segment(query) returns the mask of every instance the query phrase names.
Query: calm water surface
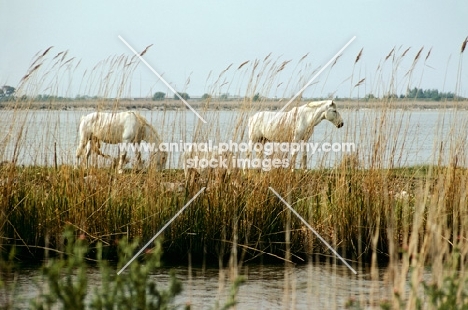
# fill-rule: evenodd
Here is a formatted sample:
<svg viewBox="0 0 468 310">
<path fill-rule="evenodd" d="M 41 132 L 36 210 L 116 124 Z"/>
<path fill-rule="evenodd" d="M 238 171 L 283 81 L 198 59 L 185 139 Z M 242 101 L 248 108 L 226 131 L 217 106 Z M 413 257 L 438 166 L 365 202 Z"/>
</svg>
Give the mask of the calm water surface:
<svg viewBox="0 0 468 310">
<path fill-rule="evenodd" d="M 465 141 L 468 111 L 442 110 L 390 110 L 382 111 L 370 109 L 350 110 L 340 110 L 346 125 L 339 130 L 326 120 L 317 125 L 310 141 L 321 144 L 325 142 L 333 143 L 350 142 L 355 144 L 355 151 L 366 165 L 370 165 L 373 161 L 382 163 L 387 166 L 405 166 L 434 163 L 441 159 L 445 161 L 448 156 L 439 156 L 439 152 L 450 154 L 456 150 L 456 142 Z M 20 165 L 53 165 L 55 153 L 58 164 L 74 164 L 75 160 L 74 156 L 78 141 L 78 129 L 80 117 L 91 112 L 80 110 L 71 111 L 2 111 L 0 122 L 0 142 L 2 146 L 0 153 L 0 160 L 10 160 L 16 156 Z M 210 140 L 215 144 L 221 142 L 247 142 L 247 119 L 252 113 L 233 111 L 212 111 L 201 114 L 209 123 L 204 124 L 189 110 L 172 111 L 140 111 L 159 132 L 164 142 L 206 142 Z M 341 160 L 344 152 L 317 152 L 308 156 L 308 167 L 332 166 Z M 179 153 L 173 152 L 170 157 L 169 168 L 181 168 Z M 103 152 L 117 155 L 117 146 L 103 144 Z"/>
<path fill-rule="evenodd" d="M 340 309 L 351 298 L 368 304 L 373 296 L 374 300 L 381 300 L 388 299 L 391 291 L 388 284 L 381 279 L 371 282 L 369 273 L 365 270 L 359 271 L 358 275 L 354 275 L 345 267 L 320 264 L 295 266 L 287 270 L 283 266 L 255 265 L 242 268 L 240 273 L 246 278 L 246 282 L 241 286 L 237 298 L 239 303 L 237 309 Z M 212 309 L 218 301 L 221 306 L 227 301 L 232 281 L 227 270 L 215 268 L 199 268 L 175 267 L 176 276 L 183 282 L 183 292 L 175 299 L 178 305 L 190 304 L 193 309 Z M 38 295 L 38 287 L 42 282 L 37 268 L 23 268 L 16 279 L 16 305 L 22 308 L 26 307 L 31 299 Z M 160 268 L 152 275 L 152 279 L 157 282 L 159 288 L 166 288 L 169 280 L 169 268 Z M 90 268 L 88 272 L 89 287 L 92 288 L 100 285 L 99 273 L 97 269 Z"/>
</svg>

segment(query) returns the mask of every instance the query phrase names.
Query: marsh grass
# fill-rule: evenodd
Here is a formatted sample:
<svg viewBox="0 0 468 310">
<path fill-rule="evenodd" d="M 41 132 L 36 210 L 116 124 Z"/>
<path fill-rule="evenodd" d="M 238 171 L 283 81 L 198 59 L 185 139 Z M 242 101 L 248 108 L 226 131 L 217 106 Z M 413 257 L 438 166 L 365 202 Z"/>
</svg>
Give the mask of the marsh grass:
<svg viewBox="0 0 468 310">
<path fill-rule="evenodd" d="M 165 253 L 170 257 L 187 257 L 188 250 L 194 258 L 206 256 L 210 261 L 216 260 L 223 248 L 230 248 L 225 243 L 232 239 L 235 225 L 238 242 L 257 251 L 245 250 L 246 259 L 251 259 L 261 252 L 283 257 L 286 208 L 268 190 L 269 185 L 293 202 L 293 207 L 314 226 L 326 240 L 335 240 L 344 255 L 350 259 L 368 261 L 373 252 L 370 241 L 378 224 L 381 236 L 376 249 L 380 260 L 388 261 L 389 238 L 399 244 L 404 241 L 403 236 L 410 230 L 417 202 L 425 197 L 424 190 L 431 197 L 443 184 L 451 190 L 443 195 L 448 212 L 465 191 L 467 172 L 464 168 L 442 169 L 435 180 L 427 174 L 431 167 L 363 170 L 350 165 L 345 168 L 314 171 L 295 171 L 273 170 L 269 173 L 253 172 L 249 175 L 231 174 L 221 183 L 207 182 L 193 185 L 184 192 L 166 191 L 159 182 L 184 182 L 183 172 L 179 171 L 152 171 L 119 175 L 108 169 L 91 169 L 86 172 L 62 165 L 58 171 L 52 168 L 24 167 L 10 173 L 13 183 L 3 189 L 2 209 L 5 215 L 3 223 L 4 245 L 16 243 L 18 254 L 41 256 L 46 236 L 50 248 L 60 249 L 60 235 L 66 225 L 71 225 L 86 236 L 91 246 L 100 241 L 111 254 L 116 241 L 122 237 L 149 239 L 203 186 L 208 185 L 206 192 L 163 233 L 166 241 Z M 324 246 L 315 241 L 313 250 L 309 245 L 314 237 L 297 219 L 291 219 L 291 251 L 303 262 L 314 253 L 328 253 Z M 390 228 L 394 232 L 388 235 Z M 224 234 L 219 228 L 224 227 Z M 430 200 L 424 203 L 430 205 Z"/>
<path fill-rule="evenodd" d="M 27 134 L 33 129 L 28 127 L 27 114 L 15 113 L 1 136 L 2 158 L 10 162 L 1 166 L 0 226 L 3 252 L 15 246 L 17 257 L 41 259 L 46 255 L 59 255 L 66 250 L 61 234 L 65 227 L 70 227 L 87 241 L 91 249 L 102 251 L 103 258 L 117 258 L 117 244 L 122 240 L 148 240 L 200 189 L 206 185 L 206 191 L 164 231 L 164 259 L 206 263 L 218 263 L 221 269 L 228 263 L 238 274 L 243 265 L 252 262 L 286 263 L 286 268 L 293 268 L 290 263 L 303 263 L 321 260 L 333 265 L 339 263 L 319 240 L 285 209 L 284 204 L 267 189 L 271 186 L 281 195 L 344 257 L 361 271 L 370 270 L 370 279 L 380 281 L 379 268 L 384 268 L 388 294 L 384 297 L 371 292 L 372 300 L 350 300 L 349 307 L 377 306 L 403 308 L 437 307 L 454 301 L 466 303 L 465 270 L 468 248 L 467 216 L 466 209 L 468 178 L 465 149 L 467 122 L 454 111 L 443 111 L 433 129 L 435 136 L 431 163 L 409 167 L 404 151 L 415 142 L 411 134 L 412 112 L 403 114 L 392 108 L 397 104 L 392 96 L 413 86 L 423 47 L 411 58 L 411 48 L 393 48 L 377 67 L 373 81 L 361 76 L 360 67 L 365 56 L 362 49 L 354 60 L 350 94 L 362 87 L 370 87 L 372 93 L 385 98 L 379 101 L 379 109 L 363 111 L 342 128 L 345 138 L 358 144 L 360 148 L 354 153 L 333 159 L 327 154 L 317 155 L 318 166 L 311 170 L 274 169 L 268 172 L 234 170 L 220 177 L 210 171 L 194 182 L 186 182 L 180 169 L 157 171 L 152 167 L 141 171 L 129 169 L 122 176 L 104 164 L 87 169 L 73 169 L 71 164 L 55 164 L 50 158 L 47 166 L 18 166 L 19 155 Z M 240 98 L 237 104 L 238 117 L 223 123 L 213 108 L 222 103 L 215 96 L 207 101 L 200 114 L 209 121 L 210 127 L 199 123 L 188 129 L 186 110 L 178 110 L 174 118 L 168 118 L 165 111 L 158 114 L 158 123 L 169 129 L 163 133 L 163 140 L 199 142 L 211 139 L 218 141 L 245 141 L 247 137 L 247 119 L 256 109 L 275 109 L 277 104 L 260 96 L 260 103 L 252 100 L 256 93 L 286 98 L 301 88 L 316 71 L 305 55 L 297 63 L 268 57 L 229 66 L 218 75 L 212 74 L 207 78 L 207 88 L 214 95 L 231 91 Z M 105 97 L 123 97 L 129 90 L 129 82 L 137 64 L 136 59 L 120 56 L 99 63 L 83 80 L 83 89 L 99 93 L 94 105 L 98 111 L 108 107 Z M 46 66 L 47 51 L 38 56 L 19 88 L 20 92 L 31 93 L 41 75 L 57 77 L 74 71 L 65 53 L 56 56 L 46 72 L 40 70 Z M 294 277 L 285 277 L 285 307 L 294 300 Z M 168 190 L 162 183 L 186 183 L 183 191 Z M 33 101 L 16 101 L 10 107 L 13 111 L 30 106 Z M 290 65 L 293 73 L 287 82 L 281 82 Z M 410 69 L 403 77 L 396 69 L 405 65 Z M 112 102 L 112 110 L 121 109 L 118 99 Z M 38 136 L 49 149 L 53 141 Z M 300 97 L 290 107 L 302 104 Z M 50 127 L 50 137 L 58 131 Z M 334 63 L 326 74 L 333 74 Z M 14 151 L 6 154 L 7 146 Z"/>
</svg>

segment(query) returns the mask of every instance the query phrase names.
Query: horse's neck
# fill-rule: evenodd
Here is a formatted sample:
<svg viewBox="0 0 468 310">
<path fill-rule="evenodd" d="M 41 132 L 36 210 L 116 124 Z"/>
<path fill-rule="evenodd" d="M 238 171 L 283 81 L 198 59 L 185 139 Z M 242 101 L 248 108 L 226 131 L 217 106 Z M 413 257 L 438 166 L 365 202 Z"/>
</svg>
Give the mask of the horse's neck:
<svg viewBox="0 0 468 310">
<path fill-rule="evenodd" d="M 323 107 L 312 108 L 305 105 L 306 106 L 299 107 L 300 111 L 298 111 L 298 115 L 302 117 L 304 117 L 305 123 L 312 127 L 317 125 L 322 119 L 322 115 L 324 111 Z"/>
<path fill-rule="evenodd" d="M 157 132 L 150 124 L 146 124 L 145 126 L 144 124 L 145 135 L 149 142 L 159 144 L 162 142 Z"/>
<path fill-rule="evenodd" d="M 296 122 L 301 116 L 301 107 L 295 107 L 290 110 L 291 111 L 285 112 L 282 116 L 284 121 L 292 122 Z"/>
</svg>

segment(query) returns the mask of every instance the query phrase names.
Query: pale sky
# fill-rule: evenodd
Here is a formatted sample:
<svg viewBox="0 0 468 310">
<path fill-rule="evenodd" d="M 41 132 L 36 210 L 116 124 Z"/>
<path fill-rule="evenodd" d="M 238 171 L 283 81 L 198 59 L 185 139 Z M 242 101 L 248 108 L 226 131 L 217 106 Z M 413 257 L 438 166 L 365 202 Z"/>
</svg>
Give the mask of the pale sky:
<svg viewBox="0 0 468 310">
<path fill-rule="evenodd" d="M 261 66 L 265 57 L 271 53 L 270 59 L 278 64 L 291 60 L 271 82 L 271 87 L 259 86 L 256 90 L 271 97 L 291 96 L 313 76 L 314 70 L 328 62 L 352 37 L 357 37 L 344 52 L 332 69 L 325 70 L 305 92 L 303 96 L 324 97 L 332 93 L 338 96 L 363 96 L 368 93 L 378 94 L 390 89 L 392 72 L 396 80 L 395 87 L 399 93 L 408 87 L 435 88 L 468 97 L 468 50 L 460 54 L 461 44 L 468 35 L 468 1 L 434 1 L 382 1 L 378 0 L 344 1 L 189 1 L 12 1 L 0 0 L 0 36 L 2 47 L 0 51 L 0 86 L 5 84 L 17 87 L 38 53 L 43 53 L 48 47 L 54 46 L 45 57 L 38 76 L 29 82 L 39 87 L 27 86 L 30 92 L 55 94 L 68 96 L 106 94 L 113 97 L 117 95 L 115 90 L 105 91 L 97 86 L 110 70 L 116 82 L 124 75 L 118 66 L 111 69 L 105 67 L 113 57 L 134 55 L 118 37 L 120 35 L 140 53 L 147 45 L 153 44 L 143 58 L 177 90 L 196 96 L 211 92 L 245 96 L 254 61 L 258 59 Z M 141 62 L 126 83 L 123 96 L 145 97 L 157 91 L 167 92 L 172 98 L 172 92 Z M 394 47 L 396 58 L 410 48 L 401 62 L 382 62 Z M 52 58 L 62 51 L 68 51 L 62 62 L 63 68 L 54 67 Z M 423 46 L 424 48 L 412 74 L 407 74 L 417 53 Z M 219 74 L 231 64 L 233 65 L 224 74 L 224 82 L 212 86 Z M 356 57 L 363 48 L 361 59 L 353 66 Z M 238 71 L 239 64 L 249 60 L 248 64 Z M 353 87 L 362 78 L 367 79 L 358 87 Z M 92 71 L 101 60 L 101 67 Z M 64 63 L 74 57 L 66 67 Z M 432 47 L 430 56 L 424 60 Z"/>
</svg>

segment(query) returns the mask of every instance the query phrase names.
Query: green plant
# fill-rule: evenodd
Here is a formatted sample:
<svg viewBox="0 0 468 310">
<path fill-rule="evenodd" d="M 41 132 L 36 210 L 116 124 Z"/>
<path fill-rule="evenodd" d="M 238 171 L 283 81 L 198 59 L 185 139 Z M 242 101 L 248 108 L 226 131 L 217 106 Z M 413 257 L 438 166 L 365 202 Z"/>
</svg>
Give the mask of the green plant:
<svg viewBox="0 0 468 310">
<path fill-rule="evenodd" d="M 144 262 L 136 262 L 130 266 L 129 270 L 118 276 L 115 271 L 102 257 L 102 246 L 99 242 L 97 249 L 97 264 L 100 270 L 101 286 L 95 289 L 88 286 L 86 255 L 88 251 L 87 242 L 81 237 L 75 239 L 73 231 L 68 227 L 63 235 L 66 245 L 65 258 L 50 259 L 42 269 L 42 281 L 38 284 L 40 295 L 31 302 L 31 307 L 35 309 L 52 309 L 57 306 L 64 309 L 114 309 L 118 308 L 133 309 L 170 309 L 175 307 L 174 299 L 182 290 L 181 282 L 175 277 L 174 271 L 170 273 L 169 287 L 165 289 L 158 288 L 156 283 L 151 279 L 151 271 L 160 266 L 161 248 L 157 241 L 155 247 L 146 253 Z M 122 239 L 119 243 L 119 266 L 123 266 L 138 245 L 136 240 L 131 245 Z"/>
<path fill-rule="evenodd" d="M 435 309 L 447 310 L 452 309 L 468 309 L 468 278 L 460 269 L 460 253 L 459 249 L 454 249 L 445 265 L 443 273 L 447 275 L 443 276 L 442 283 L 433 282 L 429 283 L 423 280 L 422 284 L 426 298 L 418 298 L 417 305 L 419 309 L 424 309 L 428 307 Z M 422 302 L 427 299 L 427 306 Z"/>
<path fill-rule="evenodd" d="M 9 283 L 4 280 L 9 276 L 14 274 L 16 279 L 15 262 L 14 264 L 15 254 L 15 248 L 13 247 L 10 251 L 7 259 L 5 261 L 2 255 L 0 255 L 0 309 L 13 309 L 15 302 L 16 298 L 15 294 L 17 281 L 13 281 Z"/>
</svg>

